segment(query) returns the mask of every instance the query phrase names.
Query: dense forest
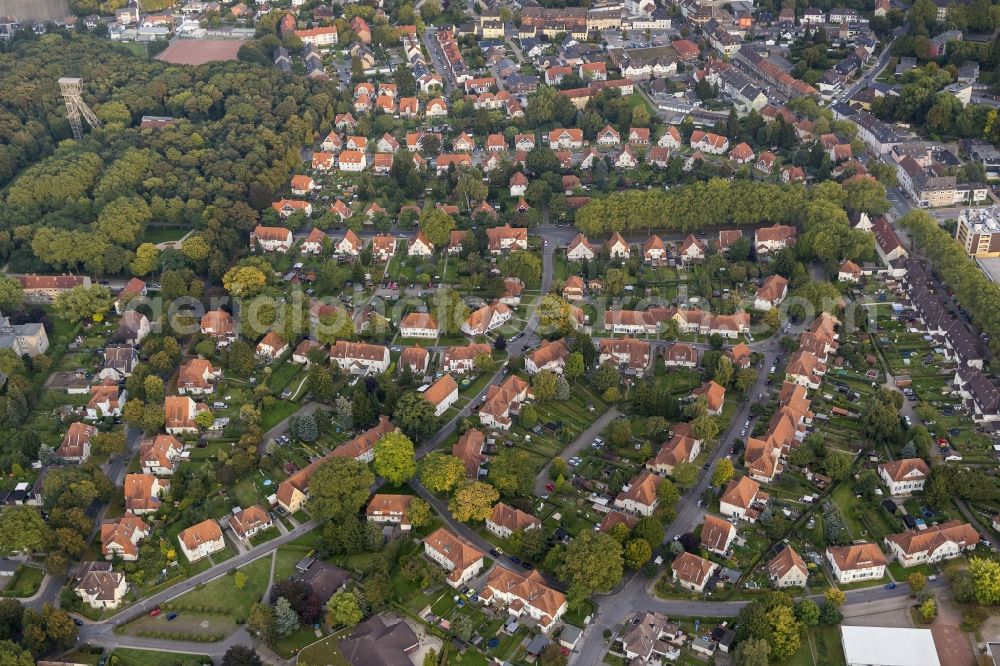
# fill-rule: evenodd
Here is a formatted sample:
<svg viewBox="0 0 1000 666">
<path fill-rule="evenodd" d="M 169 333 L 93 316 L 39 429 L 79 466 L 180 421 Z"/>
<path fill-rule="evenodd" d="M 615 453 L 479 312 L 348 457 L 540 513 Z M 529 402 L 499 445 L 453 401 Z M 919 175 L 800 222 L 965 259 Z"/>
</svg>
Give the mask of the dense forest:
<svg viewBox="0 0 1000 666">
<path fill-rule="evenodd" d="M 246 234 L 258 221 L 258 210 L 267 206 L 298 164 L 300 146 L 311 143 L 317 129 L 331 125 L 338 101 L 336 84 L 310 81 L 246 63 L 213 63 L 194 68 L 152 61 L 133 55 L 127 48 L 90 37 L 64 33 L 22 43 L 0 57 L 0 186 L 8 186 L 0 210 L 0 257 L 15 270 L 85 270 L 92 273 L 125 273 L 150 224 L 182 225 L 202 230 L 211 254 L 202 260 L 212 274 L 222 275 L 234 250 L 245 243 Z M 105 125 L 101 130 L 88 130 L 82 142 L 73 141 L 57 82 L 62 75 L 83 77 L 85 99 Z M 138 128 L 143 115 L 172 116 L 177 122 L 161 130 Z"/>
</svg>

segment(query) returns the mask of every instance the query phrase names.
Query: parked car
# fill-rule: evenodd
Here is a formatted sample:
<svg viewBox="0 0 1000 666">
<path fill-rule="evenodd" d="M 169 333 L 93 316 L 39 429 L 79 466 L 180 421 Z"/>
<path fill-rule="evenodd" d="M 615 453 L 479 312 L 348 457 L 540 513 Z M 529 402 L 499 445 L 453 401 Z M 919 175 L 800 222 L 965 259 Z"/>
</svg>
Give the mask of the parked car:
<svg viewBox="0 0 1000 666">
<path fill-rule="evenodd" d="M 155 606 L 148 614 L 152 617 L 156 617 L 161 614 L 161 610 L 159 606 Z"/>
<path fill-rule="evenodd" d="M 884 590 L 893 590 L 897 588 L 897 584 L 895 582 L 891 582 L 884 585 Z"/>
<path fill-rule="evenodd" d="M 176 612 L 170 612 L 166 617 L 167 621 L 171 621 L 175 619 L 178 615 L 178 613 Z"/>
</svg>

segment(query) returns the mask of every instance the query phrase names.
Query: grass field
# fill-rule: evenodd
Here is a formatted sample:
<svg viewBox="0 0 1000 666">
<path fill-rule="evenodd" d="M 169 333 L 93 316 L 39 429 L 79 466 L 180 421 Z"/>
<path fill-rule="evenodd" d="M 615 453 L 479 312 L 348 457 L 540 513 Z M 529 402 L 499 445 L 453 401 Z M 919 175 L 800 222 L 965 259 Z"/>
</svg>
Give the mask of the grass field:
<svg viewBox="0 0 1000 666">
<path fill-rule="evenodd" d="M 35 567 L 22 565 L 17 571 L 1 594 L 4 596 L 19 597 L 30 597 L 37 591 L 45 575 L 43 570 Z"/>
<path fill-rule="evenodd" d="M 191 230 L 179 227 L 151 226 L 144 233 L 144 241 L 155 244 L 179 240 Z M 139 54 L 145 55 L 145 49 L 143 45 L 130 43 L 129 46 L 139 46 Z"/>
<path fill-rule="evenodd" d="M 337 646 L 338 640 L 338 636 L 329 636 L 303 649 L 298 656 L 297 663 L 301 666 L 348 666 L 348 662 L 340 652 Z"/>
<path fill-rule="evenodd" d="M 282 400 L 277 400 L 271 408 L 264 411 L 261 420 L 261 429 L 266 432 L 276 426 L 284 420 L 292 415 L 298 410 L 299 406 L 295 403 Z"/>
<path fill-rule="evenodd" d="M 265 556 L 210 582 L 200 586 L 169 603 L 166 607 L 179 610 L 188 609 L 232 614 L 233 619 L 245 618 L 252 604 L 260 600 L 269 583 L 271 556 Z M 244 589 L 237 589 L 235 582 L 235 571 L 242 571 L 247 577 Z"/>
<path fill-rule="evenodd" d="M 110 663 L 116 663 L 120 666 L 160 666 L 168 661 L 175 666 L 199 666 L 203 664 L 212 664 L 213 660 L 207 656 L 179 653 L 168 653 L 157 651 L 126 648 L 116 648 L 111 657 L 117 657 L 119 661 Z"/>
</svg>

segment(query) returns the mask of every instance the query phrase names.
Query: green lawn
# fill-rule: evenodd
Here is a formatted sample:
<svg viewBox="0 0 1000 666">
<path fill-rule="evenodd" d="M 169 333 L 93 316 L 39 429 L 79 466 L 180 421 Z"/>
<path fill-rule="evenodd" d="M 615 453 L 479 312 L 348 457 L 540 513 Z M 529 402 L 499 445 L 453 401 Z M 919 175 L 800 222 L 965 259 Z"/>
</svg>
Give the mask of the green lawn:
<svg viewBox="0 0 1000 666">
<path fill-rule="evenodd" d="M 840 666 L 846 663 L 838 627 L 834 626 L 814 627 L 810 632 L 816 651 L 816 666 Z"/>
<path fill-rule="evenodd" d="M 300 652 L 297 661 L 300 666 L 348 666 L 348 663 L 338 649 L 338 636 L 330 636 L 320 640 L 304 649 Z"/>
<path fill-rule="evenodd" d="M 304 366 L 291 362 L 289 355 L 285 360 L 275 367 L 268 381 L 268 385 L 274 394 L 280 394 L 283 389 L 288 385 L 293 391 L 297 386 L 289 386 L 292 381 L 302 370 Z"/>
<path fill-rule="evenodd" d="M 271 561 L 271 556 L 265 556 L 254 561 L 239 569 L 198 587 L 167 604 L 167 608 L 180 610 L 187 609 L 231 614 L 238 621 L 245 618 L 252 604 L 259 601 L 268 585 Z M 237 589 L 235 582 L 235 571 L 241 571 L 248 577 L 244 589 Z"/>
<path fill-rule="evenodd" d="M 265 432 L 275 427 L 281 422 L 295 413 L 298 409 L 299 405 L 289 401 L 277 400 L 271 408 L 264 411 L 261 418 L 261 429 Z"/>
<path fill-rule="evenodd" d="M 299 650 L 317 641 L 320 637 L 316 636 L 315 630 L 310 627 L 301 626 L 289 635 L 278 638 L 271 647 L 276 653 L 285 658 L 289 658 L 298 653 Z"/>
<path fill-rule="evenodd" d="M 30 597 L 38 590 L 45 575 L 43 570 L 32 566 L 22 565 L 16 572 L 2 593 L 3 596 L 20 597 Z"/>
<path fill-rule="evenodd" d="M 299 546 L 294 546 L 286 544 L 281 546 L 277 550 L 277 559 L 275 563 L 274 574 L 274 580 L 278 581 L 286 579 L 296 574 L 295 565 L 310 552 L 310 548 Z"/>
<path fill-rule="evenodd" d="M 143 235 L 145 242 L 156 244 L 164 242 L 175 241 L 179 240 L 187 234 L 190 230 L 189 228 L 178 227 L 150 226 L 145 231 Z"/>
<path fill-rule="evenodd" d="M 168 653 L 158 651 L 123 648 L 116 648 L 112 654 L 112 658 L 108 660 L 109 665 L 122 666 L 160 666 L 168 661 L 175 666 L 199 666 L 203 664 L 212 664 L 214 660 L 206 656 L 172 652 Z M 116 656 L 119 661 L 113 661 Z"/>
</svg>

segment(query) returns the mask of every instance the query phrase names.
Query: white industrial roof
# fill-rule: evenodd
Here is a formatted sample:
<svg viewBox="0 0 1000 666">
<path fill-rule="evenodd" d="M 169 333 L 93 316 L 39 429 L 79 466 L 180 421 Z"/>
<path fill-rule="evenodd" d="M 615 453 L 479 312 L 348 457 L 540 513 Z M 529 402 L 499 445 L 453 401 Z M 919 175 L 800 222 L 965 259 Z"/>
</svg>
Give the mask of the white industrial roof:
<svg viewBox="0 0 1000 666">
<path fill-rule="evenodd" d="M 875 666 L 941 666 L 930 629 L 841 626 L 843 648 L 848 666 L 856 665 Z"/>
</svg>

